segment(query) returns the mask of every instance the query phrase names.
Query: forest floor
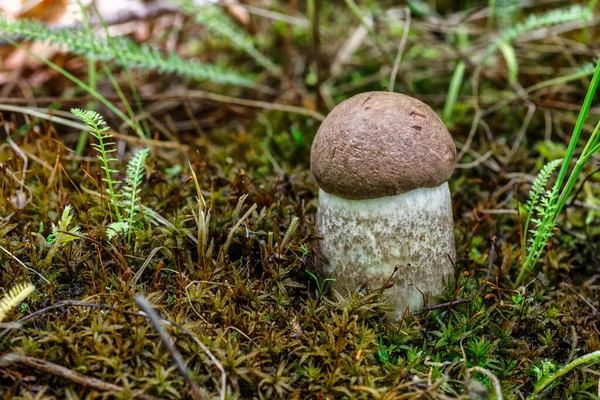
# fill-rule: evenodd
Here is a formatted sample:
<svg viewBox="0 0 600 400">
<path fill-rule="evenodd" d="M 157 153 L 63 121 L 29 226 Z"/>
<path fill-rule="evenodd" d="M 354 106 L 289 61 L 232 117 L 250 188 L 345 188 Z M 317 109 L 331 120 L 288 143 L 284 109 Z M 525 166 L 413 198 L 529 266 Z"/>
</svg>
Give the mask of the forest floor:
<svg viewBox="0 0 600 400">
<path fill-rule="evenodd" d="M 411 1 L 406 8 L 392 1 L 362 2 L 354 13 L 351 1 L 307 1 L 246 1 L 247 7 L 218 8 L 219 18 L 204 20 L 171 10 L 134 22 L 108 21 L 115 33 L 252 78 L 252 86 L 166 73 L 146 68 L 119 68 L 119 59 L 88 58 L 38 43 L 23 45 L 79 78 L 125 115 L 127 98 L 136 118 L 124 120 L 67 77 L 7 42 L 20 37 L 0 31 L 0 116 L 2 123 L 0 221 L 0 286 L 5 290 L 30 281 L 36 290 L 9 311 L 0 329 L 0 399 L 188 398 L 393 399 L 599 398 L 600 373 L 595 365 L 600 349 L 600 177 L 597 156 L 589 158 L 539 260 L 517 281 L 526 256 L 522 230 L 532 183 L 544 164 L 564 156 L 600 54 L 600 15 L 566 1 L 531 2 L 521 8 L 465 2 L 460 9 L 442 2 Z M 449 182 L 454 211 L 456 248 L 455 277 L 438 303 L 398 321 L 387 319 L 384 290 L 331 291 L 316 267 L 324 262 L 315 228 L 318 188 L 309 169 L 310 146 L 321 121 L 334 105 L 355 94 L 372 90 L 391 90 L 413 96 L 430 105 L 443 118 L 457 144 L 458 166 Z M 116 214 L 94 146 L 81 143 L 82 124 L 68 112 L 74 107 L 99 111 L 117 142 L 110 163 L 115 194 L 127 197 L 127 163 L 139 149 L 149 149 L 135 203 L 139 210 L 127 230 L 118 231 Z M 600 101 L 593 100 L 576 152 L 580 152 L 600 118 Z M 163 337 L 139 307 L 142 295 L 163 319 Z"/>
</svg>

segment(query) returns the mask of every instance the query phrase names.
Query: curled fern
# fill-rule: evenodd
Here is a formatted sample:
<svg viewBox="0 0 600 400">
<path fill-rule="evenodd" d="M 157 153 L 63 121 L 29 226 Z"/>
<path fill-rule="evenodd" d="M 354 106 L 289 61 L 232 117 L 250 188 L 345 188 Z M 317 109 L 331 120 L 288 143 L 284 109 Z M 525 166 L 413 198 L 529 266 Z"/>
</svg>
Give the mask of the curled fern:
<svg viewBox="0 0 600 400">
<path fill-rule="evenodd" d="M 35 286 L 30 283 L 25 284 L 19 284 L 10 289 L 8 293 L 0 300 L 0 322 L 2 322 L 6 316 L 9 311 L 20 303 L 35 290 Z"/>
</svg>

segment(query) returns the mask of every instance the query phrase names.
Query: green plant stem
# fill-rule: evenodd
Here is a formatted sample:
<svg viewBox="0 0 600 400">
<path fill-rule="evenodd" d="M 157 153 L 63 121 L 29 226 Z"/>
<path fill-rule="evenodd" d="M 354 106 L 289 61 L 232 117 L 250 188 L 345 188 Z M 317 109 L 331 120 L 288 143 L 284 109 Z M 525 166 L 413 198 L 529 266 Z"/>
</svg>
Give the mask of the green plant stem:
<svg viewBox="0 0 600 400">
<path fill-rule="evenodd" d="M 130 72 L 128 69 L 124 69 L 124 73 L 125 73 L 128 81 L 135 105 L 138 111 L 138 115 L 144 115 L 144 111 L 142 106 L 142 102 Z M 145 137 L 149 138 L 151 137 L 151 133 L 147 118 L 143 118 L 142 121 L 143 128 L 141 125 L 140 128 L 145 133 Z M 136 118 L 136 122 L 139 126 L 139 123 Z"/>
<path fill-rule="evenodd" d="M 103 132 L 110 130 L 99 113 L 92 110 L 83 111 L 74 107 L 70 112 L 81 119 L 86 125 L 92 129 L 92 135 L 97 139 L 98 143 L 92 145 L 98 153 L 97 158 L 101 163 L 101 168 L 105 174 L 104 180 L 108 186 L 107 191 L 114 208 L 118 223 L 123 221 L 120 213 L 118 200 L 114 188 L 114 184 L 119 183 L 111 178 L 111 174 L 118 171 L 109 169 L 109 161 L 116 161 L 115 157 L 110 159 L 109 154 L 116 150 L 106 148 L 116 143 L 112 142 L 104 142 L 113 138 L 110 134 L 104 136 Z"/>
<path fill-rule="evenodd" d="M 458 95 L 463 82 L 466 65 L 463 61 L 459 61 L 456 66 L 449 86 L 448 93 L 445 104 L 443 112 L 443 118 L 445 123 L 450 123 L 452 115 L 453 110 L 455 106 Z"/>
<path fill-rule="evenodd" d="M 514 48 L 509 42 L 501 41 L 498 46 L 506 62 L 507 67 L 508 71 L 508 81 L 510 85 L 514 85 L 517 81 L 518 77 L 518 63 L 516 55 Z"/>
<path fill-rule="evenodd" d="M 582 365 L 595 362 L 600 360 L 600 351 L 596 351 L 578 358 L 574 360 L 560 370 L 549 376 L 541 382 L 536 385 L 532 395 L 527 398 L 530 399 L 535 399 L 539 393 L 543 391 L 547 387 L 554 381 L 558 379 L 568 373 L 575 368 Z"/>
<path fill-rule="evenodd" d="M 149 137 L 149 127 L 146 120 L 144 120 L 145 131 L 141 126 L 136 118 L 132 108 L 111 71 L 105 63 L 103 63 L 103 67 L 122 103 L 126 109 L 132 122 L 137 126 L 140 132 L 144 132 L 146 133 L 143 137 Z M 131 92 L 138 107 L 138 113 L 142 116 L 143 112 L 141 108 L 141 102 L 136 88 L 128 68 L 123 68 L 123 70 L 126 75 L 130 88 Z M 108 42 L 111 43 L 114 48 L 118 47 L 110 33 L 106 22 L 98 10 L 96 5 L 93 5 L 95 13 L 99 18 L 104 30 Z M 119 52 L 117 56 L 118 61 L 122 66 L 127 64 L 123 57 L 123 54 Z"/>
<path fill-rule="evenodd" d="M 89 86 L 95 90 L 97 82 L 97 75 L 95 59 L 91 57 L 88 61 L 88 74 Z M 88 131 L 82 130 L 78 139 L 77 145 L 76 146 L 75 153 L 79 156 L 83 155 L 88 143 L 89 133 Z M 94 109 L 94 101 L 90 100 L 87 104 L 86 109 Z M 73 163 L 77 162 L 74 159 Z"/>
<path fill-rule="evenodd" d="M 554 226 L 552 222 L 552 206 L 550 202 L 558 196 L 558 185 L 555 184 L 549 197 L 549 205 L 544 210 L 541 222 L 538 226 L 533 242 L 528 252 L 526 260 L 522 267 L 519 275 L 515 284 L 516 286 L 520 286 L 526 274 L 533 268 L 541 253 L 540 249 L 549 239 L 551 235 L 550 233 Z"/>
<path fill-rule="evenodd" d="M 320 29 L 320 9 L 321 5 L 320 0 L 307 0 L 307 11 L 311 26 L 311 54 L 315 69 L 317 80 L 316 78 L 317 95 L 316 108 L 320 109 L 324 101 L 322 90 L 323 77 L 325 69 L 320 47 L 321 38 Z"/>
<path fill-rule="evenodd" d="M 129 116 L 129 120 L 125 121 L 128 125 L 132 124 L 136 127 L 136 131 L 141 138 L 146 138 L 141 127 L 135 118 L 135 114 L 114 76 L 106 64 L 103 63 L 103 68 L 121 101 L 126 111 Z"/>
<path fill-rule="evenodd" d="M 592 141 L 592 137 L 586 146 L 579 158 L 557 202 L 557 208 L 552 220 L 556 222 L 560 213 L 576 183 L 577 180 L 589 158 L 600 149 L 600 145 L 595 143 L 591 144 L 595 146 L 588 150 L 588 147 Z M 600 121 L 594 131 L 594 135 L 597 135 L 598 130 L 600 127 Z"/>
<path fill-rule="evenodd" d="M 274 89 L 256 83 L 256 77 L 223 70 L 216 66 L 209 64 L 202 64 L 196 60 L 186 60 L 182 59 L 174 53 L 164 54 L 146 45 L 139 45 L 124 37 L 113 37 L 110 41 L 100 38 L 96 35 L 86 36 L 82 32 L 65 28 L 51 29 L 39 22 L 28 20 L 9 21 L 0 15 L 0 31 L 4 40 L 10 35 L 27 40 L 44 41 L 65 46 L 71 53 L 88 58 L 93 57 L 97 60 L 107 62 L 114 59 L 118 60 L 120 67 L 147 71 L 152 70 L 160 71 L 163 75 L 173 73 L 194 79 L 207 80 L 215 83 L 237 85 L 254 88 L 267 93 L 272 93 Z M 14 40 L 6 40 L 13 45 Z"/>
<path fill-rule="evenodd" d="M 97 159 L 101 160 L 106 176 L 106 180 L 108 187 L 108 192 L 110 196 L 115 212 L 117 219 L 117 221 L 122 222 L 122 217 L 120 212 L 119 203 L 116 197 L 116 193 L 113 185 L 113 181 L 111 178 L 111 170 L 108 163 L 108 152 L 101 133 L 101 130 L 96 121 L 91 120 L 92 126 L 94 130 L 98 133 L 98 138 L 99 146 L 101 150 L 101 156 Z"/>
<path fill-rule="evenodd" d="M 499 39 L 491 43 L 486 50 L 481 61 L 481 66 L 493 54 L 494 54 L 502 42 L 511 43 L 524 33 L 543 27 L 556 25 L 569 22 L 582 20 L 591 20 L 593 16 L 591 10 L 582 7 L 578 5 L 574 5 L 568 8 L 551 10 L 539 16 L 533 15 L 523 22 L 510 29 L 504 30 Z"/>
<path fill-rule="evenodd" d="M 488 7 L 489 11 L 488 20 L 488 27 L 491 28 L 493 27 L 496 17 L 496 0 L 488 0 Z"/>
<path fill-rule="evenodd" d="M 97 81 L 96 58 L 92 56 L 87 58 L 88 66 L 88 78 L 89 86 L 96 90 L 97 87 Z M 89 133 L 88 131 L 82 130 L 78 139 L 75 151 L 75 153 L 79 156 L 83 155 L 88 143 Z M 80 8 L 82 17 L 82 23 L 86 33 L 90 34 L 88 15 L 80 0 L 77 1 Z M 95 110 L 95 105 L 93 99 L 87 102 L 86 109 Z M 73 166 L 76 166 L 76 160 L 73 160 Z"/>
<path fill-rule="evenodd" d="M 196 22 L 202 24 L 211 32 L 217 35 L 228 39 L 233 46 L 244 51 L 250 56 L 259 64 L 275 76 L 279 77 L 283 74 L 281 68 L 264 55 L 255 47 L 253 38 L 236 25 L 232 23 L 229 17 L 219 10 L 217 5 L 211 4 L 202 4 L 198 5 L 194 2 L 190 0 L 174 0 L 175 3 L 179 5 L 182 11 L 195 17 Z"/>
</svg>

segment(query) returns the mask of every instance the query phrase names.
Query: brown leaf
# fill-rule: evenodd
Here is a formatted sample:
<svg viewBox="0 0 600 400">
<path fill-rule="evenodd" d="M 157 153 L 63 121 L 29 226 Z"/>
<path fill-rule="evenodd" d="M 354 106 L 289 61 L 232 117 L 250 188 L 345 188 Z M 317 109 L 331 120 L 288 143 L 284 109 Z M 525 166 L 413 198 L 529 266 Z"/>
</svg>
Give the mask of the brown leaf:
<svg viewBox="0 0 600 400">
<path fill-rule="evenodd" d="M 18 19 L 36 19 L 45 22 L 50 23 L 58 21 L 65 13 L 67 9 L 68 1 L 66 0 L 40 0 L 36 5 L 18 14 Z"/>
</svg>

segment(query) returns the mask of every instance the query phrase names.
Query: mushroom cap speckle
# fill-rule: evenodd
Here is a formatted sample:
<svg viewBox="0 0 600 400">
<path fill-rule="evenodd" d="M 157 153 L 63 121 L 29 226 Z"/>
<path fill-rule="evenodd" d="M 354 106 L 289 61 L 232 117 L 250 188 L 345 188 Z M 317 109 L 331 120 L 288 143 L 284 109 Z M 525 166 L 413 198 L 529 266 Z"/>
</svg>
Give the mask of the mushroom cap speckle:
<svg viewBox="0 0 600 400">
<path fill-rule="evenodd" d="M 436 187 L 447 181 L 451 176 L 456 164 L 456 150 L 452 137 L 441 120 L 429 106 L 414 98 L 393 92 L 366 92 L 345 100 L 334 108 L 322 123 L 313 142 L 311 152 L 311 170 L 321 189 L 328 193 L 347 199 L 369 199 L 397 195 L 419 188 Z"/>
</svg>

